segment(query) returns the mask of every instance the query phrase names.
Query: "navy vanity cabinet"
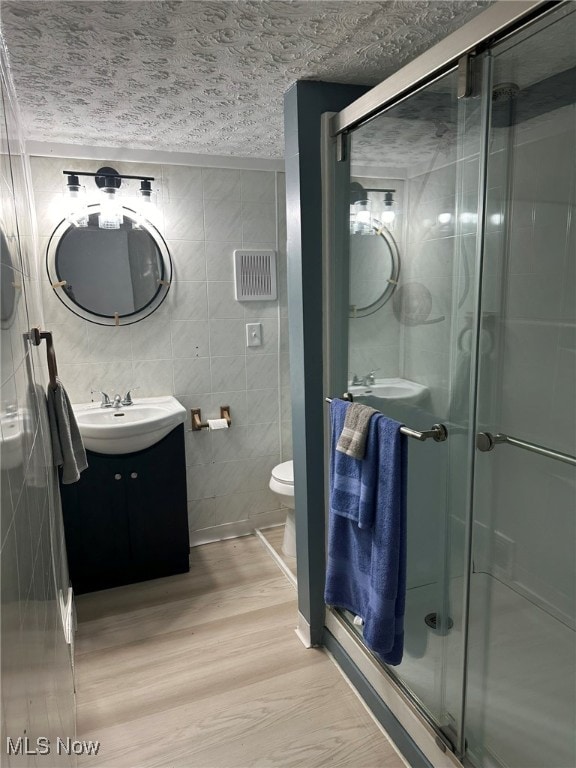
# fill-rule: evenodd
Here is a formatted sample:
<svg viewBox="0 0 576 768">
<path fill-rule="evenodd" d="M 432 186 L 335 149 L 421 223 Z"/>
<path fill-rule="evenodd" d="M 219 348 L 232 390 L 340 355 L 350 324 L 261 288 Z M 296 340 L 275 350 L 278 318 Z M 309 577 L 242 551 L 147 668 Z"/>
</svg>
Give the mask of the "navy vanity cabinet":
<svg viewBox="0 0 576 768">
<path fill-rule="evenodd" d="M 184 428 L 181 424 L 157 444 L 139 452 L 123 455 L 103 455 L 88 451 L 88 466 L 76 484 L 60 485 L 71 582 L 78 594 L 189 571 L 189 544 L 184 447 Z"/>
</svg>

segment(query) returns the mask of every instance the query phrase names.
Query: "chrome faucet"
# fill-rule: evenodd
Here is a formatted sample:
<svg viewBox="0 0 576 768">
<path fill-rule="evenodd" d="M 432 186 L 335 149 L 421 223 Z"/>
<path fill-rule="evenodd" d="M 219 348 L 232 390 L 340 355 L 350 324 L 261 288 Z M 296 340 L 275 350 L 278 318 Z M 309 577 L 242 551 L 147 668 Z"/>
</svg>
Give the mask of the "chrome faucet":
<svg viewBox="0 0 576 768">
<path fill-rule="evenodd" d="M 101 396 L 102 394 L 102 399 L 100 405 L 103 408 L 112 407 L 112 403 L 107 393 L 100 391 Z"/>
<path fill-rule="evenodd" d="M 119 408 L 122 406 L 128 406 L 133 405 L 133 401 L 131 392 L 139 387 L 134 387 L 126 392 L 123 398 L 118 393 L 114 397 L 112 401 L 108 394 L 102 391 L 96 390 L 91 390 L 92 395 L 93 394 L 98 391 L 102 397 L 100 407 L 105 408 Z"/>
<path fill-rule="evenodd" d="M 376 369 L 374 369 L 369 372 L 364 378 L 363 382 L 365 386 L 370 386 L 374 385 L 376 380 L 374 375 L 378 370 L 379 372 L 380 368 Z"/>
<path fill-rule="evenodd" d="M 133 405 L 133 398 L 132 400 L 131 392 L 138 388 L 139 387 L 135 387 L 133 388 L 128 390 L 124 396 L 122 400 L 122 405 L 127 406 Z"/>
<path fill-rule="evenodd" d="M 358 377 L 355 373 L 353 376 L 352 385 L 357 385 L 370 386 L 374 385 L 376 380 L 374 374 L 381 369 L 379 368 L 377 369 L 372 369 L 368 374 Z"/>
</svg>

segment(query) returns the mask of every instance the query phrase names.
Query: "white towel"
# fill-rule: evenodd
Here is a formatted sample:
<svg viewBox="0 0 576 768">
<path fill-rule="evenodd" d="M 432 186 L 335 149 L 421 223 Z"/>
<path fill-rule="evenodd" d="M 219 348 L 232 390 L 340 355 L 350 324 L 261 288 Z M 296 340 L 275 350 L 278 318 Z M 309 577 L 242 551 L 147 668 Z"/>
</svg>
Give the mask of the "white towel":
<svg viewBox="0 0 576 768">
<path fill-rule="evenodd" d="M 53 457 L 53 465 L 62 467 L 62 484 L 70 484 L 78 481 L 81 473 L 88 465 L 83 442 L 69 398 L 61 382 L 57 379 L 57 385 L 55 389 L 49 386 L 47 393 L 48 414 L 49 418 Z"/>
</svg>

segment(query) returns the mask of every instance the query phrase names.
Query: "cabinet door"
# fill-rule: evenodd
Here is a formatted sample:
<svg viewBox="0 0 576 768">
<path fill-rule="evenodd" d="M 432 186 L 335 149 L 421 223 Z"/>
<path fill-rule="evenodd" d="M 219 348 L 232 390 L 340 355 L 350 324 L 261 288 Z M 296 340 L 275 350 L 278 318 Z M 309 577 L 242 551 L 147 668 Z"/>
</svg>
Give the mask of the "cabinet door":
<svg viewBox="0 0 576 768">
<path fill-rule="evenodd" d="M 79 482 L 69 485 L 61 485 L 62 502 L 71 581 L 77 594 L 107 588 L 128 581 L 132 566 L 132 556 L 129 533 L 129 524 L 126 509 L 126 493 L 125 472 L 117 457 L 88 453 L 89 468 L 81 475 Z"/>
<path fill-rule="evenodd" d="M 158 444 L 149 449 L 123 457 L 126 463 L 126 484 L 131 542 L 134 565 L 142 579 L 184 572 L 189 569 L 189 542 L 186 491 L 186 476 L 183 427 L 178 427 Z"/>
</svg>

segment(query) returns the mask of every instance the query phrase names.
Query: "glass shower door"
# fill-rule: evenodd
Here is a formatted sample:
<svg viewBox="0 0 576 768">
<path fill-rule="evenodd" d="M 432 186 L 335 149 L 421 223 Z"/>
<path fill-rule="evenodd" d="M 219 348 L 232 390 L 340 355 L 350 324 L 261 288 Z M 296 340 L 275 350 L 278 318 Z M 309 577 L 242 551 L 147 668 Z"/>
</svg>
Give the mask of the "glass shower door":
<svg viewBox="0 0 576 768">
<path fill-rule="evenodd" d="M 458 74 L 455 69 L 350 133 L 350 224 L 347 238 L 349 317 L 336 320 L 340 327 L 331 330 L 348 337 L 347 360 L 334 368 L 330 388 L 335 394 L 350 390 L 358 400 L 415 429 L 424 431 L 439 423 L 446 425 L 450 436 L 446 442 L 408 440 L 408 561 L 404 659 L 400 665 L 388 670 L 407 688 L 429 717 L 455 745 L 459 736 L 462 701 L 467 497 L 470 488 L 473 435 L 469 397 L 471 377 L 470 332 L 474 324 L 480 161 L 484 133 L 482 99 L 458 99 Z"/>
<path fill-rule="evenodd" d="M 474 488 L 473 557 L 471 576 L 466 731 L 470 756 L 478 765 L 517 768 L 566 768 L 576 765 L 576 653 L 575 649 L 576 567 L 576 467 L 568 458 L 576 456 L 576 104 L 576 12 L 572 3 L 493 49 L 493 84 L 489 150 L 478 409 L 479 435 Z M 490 442 L 490 437 L 500 434 L 523 442 Z M 536 452 L 543 446 L 567 457 Z"/>
</svg>

